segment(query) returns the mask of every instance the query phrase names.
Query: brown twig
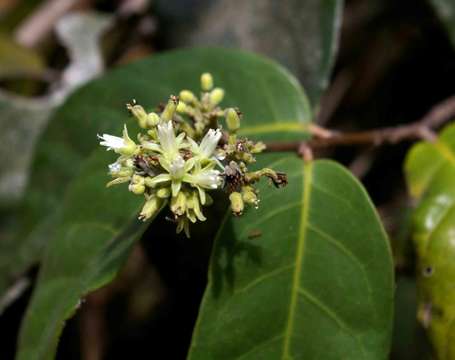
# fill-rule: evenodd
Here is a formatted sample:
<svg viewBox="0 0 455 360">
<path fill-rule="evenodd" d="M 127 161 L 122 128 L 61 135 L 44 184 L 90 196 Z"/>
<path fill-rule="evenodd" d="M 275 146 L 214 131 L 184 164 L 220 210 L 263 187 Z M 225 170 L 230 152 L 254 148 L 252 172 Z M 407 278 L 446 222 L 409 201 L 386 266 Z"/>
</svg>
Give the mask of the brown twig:
<svg viewBox="0 0 455 360">
<path fill-rule="evenodd" d="M 300 152 L 302 148 L 302 143 L 313 149 L 322 147 L 339 146 L 367 145 L 378 146 L 386 144 L 394 144 L 406 140 L 414 140 L 423 139 L 433 141 L 436 139 L 436 135 L 433 131 L 455 116 L 455 94 L 435 106 L 422 118 L 415 122 L 403 125 L 356 132 L 343 132 L 335 130 L 324 129 L 316 125 L 309 125 L 309 132 L 313 135 L 312 139 L 307 141 L 287 142 L 275 142 L 267 143 L 267 151 L 273 152 L 282 151 L 291 151 Z"/>
</svg>

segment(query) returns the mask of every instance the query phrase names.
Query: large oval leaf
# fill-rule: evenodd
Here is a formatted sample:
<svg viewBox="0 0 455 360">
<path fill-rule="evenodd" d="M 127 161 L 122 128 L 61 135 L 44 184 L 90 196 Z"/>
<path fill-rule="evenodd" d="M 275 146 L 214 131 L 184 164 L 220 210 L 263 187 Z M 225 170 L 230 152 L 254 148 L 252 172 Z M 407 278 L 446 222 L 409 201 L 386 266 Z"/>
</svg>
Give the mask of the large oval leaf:
<svg viewBox="0 0 455 360">
<path fill-rule="evenodd" d="M 244 114 L 243 133 L 253 137 L 284 139 L 289 138 L 301 138 L 305 131 L 305 124 L 311 119 L 305 95 L 295 80 L 280 67 L 269 61 L 247 53 L 217 49 L 200 49 L 176 52 L 146 60 L 117 70 L 77 92 L 57 113 L 41 143 L 35 165 L 35 173 L 29 193 L 32 201 L 28 208 L 29 220 L 27 227 L 36 229 L 28 236 L 27 249 L 37 249 L 30 244 L 41 244 L 49 235 L 49 231 L 56 228 L 48 248 L 38 283 L 21 330 L 19 359 L 47 359 L 53 357 L 56 343 L 64 322 L 72 313 L 81 296 L 103 284 L 111 278 L 127 254 L 132 241 L 139 236 L 141 229 L 133 219 L 137 214 L 140 198 L 136 198 L 124 189 L 102 190 L 107 179 L 106 165 L 116 157 L 110 153 L 106 154 L 97 144 L 96 133 L 120 133 L 123 123 L 128 121 L 124 104 L 133 98 L 152 108 L 183 88 L 199 89 L 199 75 L 206 70 L 212 72 L 217 84 L 226 90 L 225 106 L 239 106 Z M 57 215 L 35 227 L 44 214 L 54 208 L 59 209 Z M 136 232 L 124 233 L 130 228 L 131 221 L 137 226 Z"/>
<path fill-rule="evenodd" d="M 10 279 L 38 259 L 52 229 L 52 220 L 48 218 L 60 205 L 60 200 L 71 180 L 77 176 L 81 165 L 93 150 L 99 151 L 96 139 L 96 133 L 119 133 L 124 122 L 134 129 L 133 120 L 129 120 L 124 104 L 134 98 L 151 109 L 183 88 L 199 89 L 199 74 L 204 71 L 213 72 L 218 85 L 225 87 L 227 93 L 224 104 L 238 106 L 245 113 L 243 135 L 268 139 L 301 138 L 305 132 L 305 124 L 310 121 L 311 115 L 306 97 L 295 79 L 279 66 L 272 62 L 249 53 L 218 49 L 194 49 L 173 52 L 151 58 L 117 70 L 75 93 L 55 115 L 44 135 L 38 148 L 22 215 L 21 231 L 15 242 L 15 247 L 8 249 L 8 255 L 0 260 L 0 285 L 7 284 Z"/>
<path fill-rule="evenodd" d="M 451 125 L 442 132 L 439 139 L 434 143 L 420 142 L 411 149 L 407 157 L 405 167 L 407 180 L 411 195 L 418 199 L 419 203 L 415 211 L 413 222 L 413 236 L 417 251 L 418 260 L 419 312 L 419 318 L 429 334 L 439 359 L 455 359 L 455 308 L 453 301 L 455 294 L 454 284 L 455 280 L 455 169 L 455 125 Z"/>
<path fill-rule="evenodd" d="M 373 206 L 361 185 L 342 167 L 330 161 L 318 161 L 306 164 L 294 157 L 285 157 L 269 165 L 289 173 L 289 186 L 283 190 L 277 191 L 265 185 L 261 187 L 261 205 L 257 211 L 251 210 L 239 219 L 233 219 L 227 214 L 218 234 L 212 259 L 209 283 L 202 304 L 190 351 L 190 360 L 209 359 L 385 359 L 389 350 L 392 314 L 393 282 L 393 268 L 388 241 Z"/>
</svg>

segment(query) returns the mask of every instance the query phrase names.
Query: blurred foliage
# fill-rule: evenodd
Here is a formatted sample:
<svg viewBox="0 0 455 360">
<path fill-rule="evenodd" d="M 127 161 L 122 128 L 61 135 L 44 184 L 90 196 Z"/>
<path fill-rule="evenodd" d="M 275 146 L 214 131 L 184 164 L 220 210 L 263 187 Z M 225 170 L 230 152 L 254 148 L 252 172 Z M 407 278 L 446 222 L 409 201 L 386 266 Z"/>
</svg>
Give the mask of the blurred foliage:
<svg viewBox="0 0 455 360">
<path fill-rule="evenodd" d="M 434 7 L 444 24 L 447 30 L 452 42 L 455 47 L 455 3 L 450 0 L 430 0 Z"/>
<path fill-rule="evenodd" d="M 323 92 L 327 88 L 339 43 L 339 31 L 341 27 L 343 0 L 308 0 L 304 1 L 288 0 L 277 2 L 272 0 L 262 1 L 222 0 L 193 2 L 194 7 L 189 14 L 180 8 L 181 2 L 177 0 L 157 1 L 157 8 L 173 25 L 170 32 L 171 42 L 177 46 L 188 45 L 210 45 L 236 47 L 264 54 L 278 61 L 296 75 L 306 90 L 314 108 L 318 108 L 319 99 Z M 239 26 L 232 26 L 238 22 Z"/>
<path fill-rule="evenodd" d="M 437 354 L 437 359 L 450 359 L 455 358 L 455 332 L 454 328 L 455 310 L 453 306 L 454 289 L 453 282 L 455 271 L 453 259 L 455 255 L 455 144 L 455 124 L 446 127 L 436 142 L 420 142 L 412 147 L 406 159 L 405 168 L 409 190 L 412 196 L 420 200 L 414 214 L 413 235 L 418 259 L 417 274 L 419 290 L 419 301 L 418 316 L 424 327 L 428 328 L 431 339 Z"/>
<path fill-rule="evenodd" d="M 44 64 L 39 53 L 30 49 L 20 46 L 7 36 L 0 33 L 0 78 L 5 78 L 6 76 L 31 75 L 39 75 L 44 68 Z"/>
</svg>

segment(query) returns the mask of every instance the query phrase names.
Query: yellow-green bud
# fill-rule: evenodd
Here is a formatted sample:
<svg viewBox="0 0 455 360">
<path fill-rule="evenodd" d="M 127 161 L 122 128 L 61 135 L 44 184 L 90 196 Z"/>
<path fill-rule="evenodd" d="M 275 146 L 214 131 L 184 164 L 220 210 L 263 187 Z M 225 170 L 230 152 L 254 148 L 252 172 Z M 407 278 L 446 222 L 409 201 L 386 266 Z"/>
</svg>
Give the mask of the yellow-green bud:
<svg viewBox="0 0 455 360">
<path fill-rule="evenodd" d="M 240 118 L 236 110 L 232 108 L 229 108 L 226 113 L 226 120 L 227 126 L 229 130 L 234 132 L 240 128 Z"/>
<path fill-rule="evenodd" d="M 130 158 L 129 158 L 125 160 L 124 163 L 125 167 L 132 168 L 136 165 L 134 165 L 134 160 Z"/>
<path fill-rule="evenodd" d="M 129 190 L 134 193 L 134 194 L 139 195 L 143 194 L 145 190 L 145 185 L 143 184 L 130 184 L 129 186 Z"/>
<path fill-rule="evenodd" d="M 245 203 L 255 206 L 257 206 L 259 201 L 255 192 L 253 188 L 249 186 L 246 186 L 242 188 L 242 197 Z"/>
<path fill-rule="evenodd" d="M 180 191 L 177 195 L 171 199 L 171 206 L 170 204 L 171 211 L 175 214 L 180 216 L 184 214 L 186 210 L 186 196 L 183 191 Z"/>
<path fill-rule="evenodd" d="M 134 184 L 144 184 L 145 180 L 146 179 L 142 176 L 136 174 L 134 175 L 133 176 L 131 182 Z"/>
<path fill-rule="evenodd" d="M 187 106 L 186 105 L 184 102 L 180 101 L 177 106 L 176 111 L 179 113 L 185 113 L 186 111 Z"/>
<path fill-rule="evenodd" d="M 118 172 L 114 174 L 117 177 L 129 177 L 133 175 L 133 170 L 132 168 L 128 168 L 122 167 Z"/>
<path fill-rule="evenodd" d="M 251 153 L 259 153 L 266 149 L 266 145 L 262 142 L 261 141 L 256 143 L 255 143 L 253 147 L 251 149 Z"/>
<path fill-rule="evenodd" d="M 160 121 L 160 119 L 159 115 L 153 112 L 147 115 L 146 123 L 148 127 L 154 127 L 158 125 Z"/>
<path fill-rule="evenodd" d="M 171 96 L 166 106 L 161 115 L 161 117 L 164 121 L 168 121 L 172 120 L 174 114 L 176 110 L 178 103 L 178 98 L 174 96 Z"/>
<path fill-rule="evenodd" d="M 211 74 L 209 73 L 203 73 L 201 76 L 201 87 L 203 91 L 210 91 L 213 87 L 213 78 Z"/>
<path fill-rule="evenodd" d="M 142 106 L 138 105 L 134 105 L 128 104 L 127 107 L 129 111 L 133 114 L 138 121 L 138 123 L 141 128 L 145 128 L 146 126 L 147 114 Z"/>
<path fill-rule="evenodd" d="M 162 198 L 167 198 L 171 195 L 171 191 L 170 188 L 159 188 L 156 193 L 157 197 Z"/>
<path fill-rule="evenodd" d="M 152 217 L 159 209 L 161 204 L 161 200 L 154 196 L 148 199 L 144 205 L 139 216 L 139 219 L 144 221 Z"/>
<path fill-rule="evenodd" d="M 231 203 L 231 207 L 233 214 L 237 216 L 241 215 L 244 209 L 244 203 L 242 197 L 242 195 L 238 192 L 234 192 L 230 194 L 229 198 Z"/>
<path fill-rule="evenodd" d="M 187 90 L 182 90 L 179 95 L 180 100 L 184 101 L 183 102 L 191 104 L 192 103 L 196 101 L 196 96 L 191 91 Z"/>
<path fill-rule="evenodd" d="M 224 90 L 221 88 L 215 88 L 210 92 L 209 99 L 211 104 L 215 106 L 217 105 L 223 100 L 224 96 Z"/>
<path fill-rule="evenodd" d="M 129 190 L 135 194 L 139 195 L 144 193 L 145 189 L 145 178 L 139 175 L 133 175 L 131 182 L 129 186 Z"/>
</svg>

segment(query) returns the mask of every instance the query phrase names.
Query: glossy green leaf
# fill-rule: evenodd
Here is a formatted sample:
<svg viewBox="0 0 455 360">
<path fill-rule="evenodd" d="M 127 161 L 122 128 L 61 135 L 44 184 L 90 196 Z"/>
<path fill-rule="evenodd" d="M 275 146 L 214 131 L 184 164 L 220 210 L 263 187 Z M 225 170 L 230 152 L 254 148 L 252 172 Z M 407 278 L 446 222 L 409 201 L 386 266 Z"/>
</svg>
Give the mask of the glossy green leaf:
<svg viewBox="0 0 455 360">
<path fill-rule="evenodd" d="M 421 142 L 413 146 L 407 156 L 405 168 L 408 185 L 411 195 L 418 199 L 418 205 L 415 211 L 413 225 L 413 236 L 418 256 L 419 318 L 422 323 L 427 329 L 439 359 L 455 359 L 455 309 L 453 302 L 455 291 L 453 284 L 455 280 L 455 264 L 453 260 L 455 255 L 455 125 L 451 124 L 443 132 L 435 143 Z"/>
<path fill-rule="evenodd" d="M 455 46 L 455 2 L 452 0 L 430 0 L 443 23 L 446 28 L 451 39 L 453 45 Z"/>
<path fill-rule="evenodd" d="M 106 166 L 117 157 L 99 148 L 96 133 L 120 133 L 125 121 L 134 130 L 135 121 L 129 119 L 124 104 L 134 98 L 140 103 L 151 109 L 183 88 L 198 90 L 200 74 L 205 71 L 212 71 L 217 85 L 226 89 L 226 98 L 223 104 L 227 106 L 238 106 L 244 114 L 243 133 L 253 137 L 284 139 L 301 138 L 305 135 L 305 125 L 311 119 L 306 98 L 296 81 L 285 71 L 274 63 L 251 54 L 218 49 L 195 49 L 175 52 L 145 60 L 116 70 L 85 87 L 72 96 L 56 114 L 39 146 L 30 188 L 28 192 L 28 205 L 24 211 L 24 227 L 29 233 L 21 249 L 23 254 L 25 248 L 35 259 L 39 245 L 51 238 L 36 288 L 21 330 L 19 359 L 49 359 L 53 357 L 56 343 L 64 322 L 74 311 L 80 298 L 89 291 L 102 285 L 112 277 L 127 254 L 132 241 L 139 236 L 141 229 L 135 219 L 143 198 L 134 196 L 121 186 L 115 189 L 103 189 L 108 179 Z"/>
<path fill-rule="evenodd" d="M 385 359 L 389 351 L 392 316 L 393 292 L 393 266 L 388 241 L 377 215 L 363 187 L 342 167 L 331 161 L 319 161 L 305 164 L 294 156 L 287 156 L 274 161 L 268 156 L 271 167 L 287 172 L 289 176 L 289 185 L 284 189 L 277 190 L 266 185 L 261 186 L 261 203 L 258 211 L 251 210 L 239 218 L 234 219 L 227 214 L 217 236 L 212 260 L 208 287 L 204 296 L 194 334 L 189 358 L 193 360 L 210 359 Z"/>
<path fill-rule="evenodd" d="M 209 7 L 205 1 L 195 2 L 196 7 L 190 11 L 181 7 L 179 0 L 157 0 L 158 8 L 177 24 L 167 31 L 173 32 L 176 45 L 205 45 L 210 44 L 242 48 L 261 53 L 277 60 L 297 76 L 305 88 L 314 108 L 318 107 L 320 97 L 328 85 L 338 48 L 344 0 L 248 0 L 212 0 Z M 242 24 L 234 27 L 233 24 Z"/>
</svg>

